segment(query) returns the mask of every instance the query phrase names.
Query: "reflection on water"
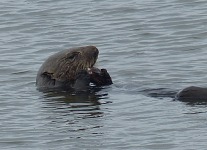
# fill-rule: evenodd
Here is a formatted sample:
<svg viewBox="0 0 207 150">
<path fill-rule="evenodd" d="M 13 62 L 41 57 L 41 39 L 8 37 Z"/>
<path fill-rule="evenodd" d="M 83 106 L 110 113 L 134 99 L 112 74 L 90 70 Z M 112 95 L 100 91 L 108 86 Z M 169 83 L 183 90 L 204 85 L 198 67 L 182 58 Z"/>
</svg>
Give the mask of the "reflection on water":
<svg viewBox="0 0 207 150">
<path fill-rule="evenodd" d="M 95 87 L 93 88 L 92 88 L 88 91 L 81 92 L 69 91 L 51 90 L 47 90 L 41 91 L 43 90 L 39 91 L 44 93 L 44 94 L 43 98 L 49 100 L 53 101 L 57 101 L 59 102 L 61 101 L 67 103 L 82 103 L 80 102 L 89 103 L 93 103 L 94 105 L 98 105 L 101 103 L 97 102 L 101 99 L 102 99 L 106 98 L 108 94 L 107 93 L 103 93 L 106 92 L 103 90 L 108 88 L 109 87 L 102 88 L 104 87 Z"/>
<path fill-rule="evenodd" d="M 207 102 L 206 101 L 202 101 L 194 99 L 196 100 L 188 102 L 182 102 L 189 106 L 207 106 Z"/>
<path fill-rule="evenodd" d="M 103 88 L 94 88 L 87 92 L 79 92 L 59 91 L 51 91 L 53 90 L 47 91 L 49 90 L 43 92 L 43 97 L 41 97 L 45 100 L 42 102 L 46 105 L 44 107 L 45 109 L 49 108 L 63 113 L 62 115 L 68 115 L 72 113 L 78 115 L 78 117 L 85 118 L 94 118 L 101 117 L 104 115 L 102 110 L 100 109 L 100 105 L 105 103 L 105 104 L 110 102 L 99 102 L 102 100 L 107 99 L 108 95 L 107 93 L 104 93 L 104 89 L 107 89 L 107 87 Z"/>
<path fill-rule="evenodd" d="M 98 136 L 102 136 L 103 132 L 99 129 L 103 128 L 104 124 L 102 120 L 104 116 L 104 110 L 101 109 L 101 105 L 105 105 L 109 103 L 107 91 L 109 87 L 102 88 L 95 88 L 87 92 L 78 93 L 66 91 L 39 91 L 43 94 L 40 98 L 42 103 L 41 108 L 42 119 L 46 121 L 44 126 L 42 126 L 43 130 L 47 125 L 46 134 L 49 130 L 53 130 L 52 133 L 53 136 L 47 135 L 43 136 L 42 139 L 47 139 L 50 148 L 54 144 L 56 144 L 63 140 L 68 143 L 63 147 L 70 145 L 72 143 L 79 141 L 80 143 L 78 147 L 82 147 L 86 144 L 89 146 L 86 141 L 94 140 L 96 139 L 98 145 L 102 142 L 95 138 Z M 51 143 L 52 140 L 55 143 Z M 74 142 L 73 140 L 78 140 Z"/>
</svg>

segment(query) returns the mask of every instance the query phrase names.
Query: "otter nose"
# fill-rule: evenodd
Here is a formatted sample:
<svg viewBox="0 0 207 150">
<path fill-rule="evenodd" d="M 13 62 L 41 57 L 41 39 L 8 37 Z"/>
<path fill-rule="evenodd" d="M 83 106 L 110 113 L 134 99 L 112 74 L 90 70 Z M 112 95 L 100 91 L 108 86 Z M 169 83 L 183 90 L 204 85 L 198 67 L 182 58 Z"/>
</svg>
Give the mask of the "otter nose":
<svg viewBox="0 0 207 150">
<path fill-rule="evenodd" d="M 88 46 L 84 48 L 84 52 L 91 58 L 93 58 L 97 59 L 98 58 L 99 50 L 94 46 Z"/>
<path fill-rule="evenodd" d="M 99 52 L 97 48 L 95 48 L 93 52 L 93 55 L 96 59 L 98 56 Z"/>
</svg>

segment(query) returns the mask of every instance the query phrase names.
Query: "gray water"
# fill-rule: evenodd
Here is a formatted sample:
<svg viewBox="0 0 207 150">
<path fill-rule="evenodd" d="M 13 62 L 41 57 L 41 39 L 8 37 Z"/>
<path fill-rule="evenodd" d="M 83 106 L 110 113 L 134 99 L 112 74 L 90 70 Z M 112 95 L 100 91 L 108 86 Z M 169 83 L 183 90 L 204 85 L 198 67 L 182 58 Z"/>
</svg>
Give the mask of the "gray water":
<svg viewBox="0 0 207 150">
<path fill-rule="evenodd" d="M 207 71 L 206 67 L 207 49 L 207 0 L 134 0 L 128 1 L 122 0 L 118 2 L 110 0 L 84 0 L 80 1 L 74 0 L 38 0 L 34 1 L 24 0 L 1 0 L 0 5 L 0 134 L 0 149 L 52 149 L 56 150 L 81 149 L 133 149 L 152 150 L 156 149 L 185 150 L 206 149 L 207 129 L 207 105 L 191 105 L 173 100 L 171 96 L 158 97 L 150 96 L 147 91 L 155 89 L 165 89 L 174 92 L 191 85 L 202 86 L 207 86 Z M 35 86 L 35 80 L 37 71 L 46 58 L 55 52 L 69 48 L 94 44 L 100 51 L 97 67 L 107 69 L 113 80 L 114 84 L 93 93 L 76 95 L 65 93 L 57 93 L 53 92 L 43 93 L 37 90 Z"/>
</svg>

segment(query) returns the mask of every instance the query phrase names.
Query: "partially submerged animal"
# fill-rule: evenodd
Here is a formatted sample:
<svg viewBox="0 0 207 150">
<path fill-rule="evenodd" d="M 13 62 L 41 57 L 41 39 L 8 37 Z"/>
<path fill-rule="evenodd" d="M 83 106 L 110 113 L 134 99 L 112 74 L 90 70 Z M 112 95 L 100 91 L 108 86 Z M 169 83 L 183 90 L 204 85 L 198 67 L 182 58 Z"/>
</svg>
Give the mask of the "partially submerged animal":
<svg viewBox="0 0 207 150">
<path fill-rule="evenodd" d="M 98 57 L 99 51 L 95 46 L 87 46 L 85 47 L 81 47 L 73 48 L 58 52 L 49 57 L 42 65 L 39 70 L 37 74 L 36 80 L 36 84 L 39 89 L 51 89 L 55 88 L 58 89 L 69 90 L 73 89 L 79 91 L 83 91 L 88 90 L 90 83 L 92 83 L 96 86 L 101 86 L 113 84 L 110 76 L 106 69 L 99 69 L 94 67 Z M 186 102 L 197 102 L 202 101 L 207 102 L 207 88 L 204 88 L 191 86 L 186 88 L 175 94 L 175 99 Z M 169 96 L 169 92 L 161 90 L 160 94 L 157 90 L 153 93 L 152 91 L 147 94 L 158 97 L 162 97 L 164 92 L 164 97 Z M 174 92 L 170 92 L 170 97 L 171 97 Z"/>
<path fill-rule="evenodd" d="M 186 102 L 207 102 L 207 88 L 198 87 L 192 86 L 185 88 L 176 94 L 175 98 L 178 100 Z"/>
<path fill-rule="evenodd" d="M 90 82 L 98 86 L 107 85 L 113 84 L 111 78 L 106 69 L 103 69 L 99 70 L 99 69 L 94 67 L 95 62 L 96 63 L 98 56 L 99 52 L 97 48 L 94 46 L 87 46 L 85 47 L 80 47 L 68 49 L 54 54 L 47 59 L 42 65 L 39 70 L 37 74 L 36 80 L 36 84 L 39 89 L 48 89 L 55 88 L 67 90 L 73 89 L 78 90 L 84 90 L 88 89 Z"/>
</svg>

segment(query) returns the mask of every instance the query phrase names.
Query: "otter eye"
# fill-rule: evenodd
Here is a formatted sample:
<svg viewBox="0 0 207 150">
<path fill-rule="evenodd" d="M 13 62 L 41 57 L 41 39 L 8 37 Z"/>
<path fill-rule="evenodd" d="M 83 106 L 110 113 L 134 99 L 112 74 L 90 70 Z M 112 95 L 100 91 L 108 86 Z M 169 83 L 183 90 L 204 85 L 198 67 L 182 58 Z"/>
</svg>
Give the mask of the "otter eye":
<svg viewBox="0 0 207 150">
<path fill-rule="evenodd" d="M 73 52 L 73 53 L 68 55 L 67 58 L 68 59 L 70 59 L 72 61 L 76 60 L 75 59 L 79 54 L 79 52 Z"/>
</svg>

